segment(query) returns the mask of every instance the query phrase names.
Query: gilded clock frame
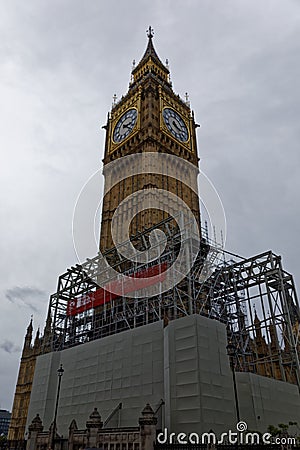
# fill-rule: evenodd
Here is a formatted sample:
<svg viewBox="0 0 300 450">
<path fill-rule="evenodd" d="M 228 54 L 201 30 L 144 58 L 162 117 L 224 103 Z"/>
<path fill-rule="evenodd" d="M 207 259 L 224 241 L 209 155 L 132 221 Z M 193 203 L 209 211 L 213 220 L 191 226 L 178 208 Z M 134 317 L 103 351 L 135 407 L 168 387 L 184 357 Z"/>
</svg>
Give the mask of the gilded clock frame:
<svg viewBox="0 0 300 450">
<path fill-rule="evenodd" d="M 126 110 L 119 115 L 114 121 L 112 125 L 111 136 L 111 142 L 116 146 L 122 145 L 123 143 L 127 141 L 127 139 L 131 137 L 135 134 L 137 130 L 137 126 L 139 118 L 139 111 L 137 107 L 138 106 L 129 106 Z M 119 121 L 127 112 L 128 111 L 133 110 L 134 108 L 137 112 L 136 122 L 135 123 L 133 128 L 126 138 L 125 136 L 125 138 L 122 141 L 118 142 L 114 141 L 114 139 L 113 138 L 115 129 Z"/>
<path fill-rule="evenodd" d="M 176 141 L 181 143 L 182 144 L 186 144 L 190 141 L 190 137 L 189 122 L 188 124 L 182 114 L 178 112 L 179 111 L 174 108 L 175 107 L 164 105 L 161 111 L 162 120 L 164 127 L 164 129 L 168 131 L 168 132 Z M 174 135 L 169 129 L 166 124 L 163 116 L 163 112 L 165 109 L 169 109 L 173 111 L 178 115 L 179 115 L 185 125 L 187 130 L 188 138 L 184 141 L 180 140 L 174 136 Z"/>
<path fill-rule="evenodd" d="M 160 99 L 160 129 L 165 133 L 177 143 L 183 146 L 189 150 L 189 151 L 193 151 L 192 140 L 191 117 L 189 114 L 187 118 L 187 110 L 177 102 L 172 100 L 168 98 L 161 92 Z M 188 137 L 187 141 L 181 141 L 176 138 L 169 130 L 166 125 L 163 116 L 163 110 L 166 108 L 172 109 L 176 113 L 180 115 L 185 124 L 188 131 Z"/>
<path fill-rule="evenodd" d="M 110 114 L 109 123 L 109 130 L 108 149 L 108 154 L 110 154 L 123 145 L 140 131 L 141 125 L 141 119 L 140 115 L 141 105 L 141 90 L 139 90 L 134 96 L 133 98 L 131 97 L 130 101 L 121 101 L 118 105 L 114 106 Z M 122 116 L 130 109 L 137 109 L 137 119 L 133 130 L 125 139 L 118 143 L 113 140 L 113 135 L 115 127 Z"/>
</svg>

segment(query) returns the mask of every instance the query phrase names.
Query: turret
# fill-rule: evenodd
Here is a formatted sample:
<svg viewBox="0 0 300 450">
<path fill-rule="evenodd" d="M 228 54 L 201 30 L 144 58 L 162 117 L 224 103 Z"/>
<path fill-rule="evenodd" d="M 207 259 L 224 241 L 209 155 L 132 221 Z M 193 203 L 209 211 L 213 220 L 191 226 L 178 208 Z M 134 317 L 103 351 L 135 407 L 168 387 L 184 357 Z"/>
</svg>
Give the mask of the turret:
<svg viewBox="0 0 300 450">
<path fill-rule="evenodd" d="M 103 428 L 103 423 L 101 419 L 101 417 L 96 407 L 95 407 L 89 418 L 86 423 L 87 433 L 87 447 L 97 447 L 97 438 L 98 430 Z"/>
<path fill-rule="evenodd" d="M 26 349 L 31 348 L 32 336 L 33 331 L 32 316 L 29 324 L 27 328 L 27 331 L 25 337 L 23 351 Z"/>
<path fill-rule="evenodd" d="M 42 342 L 42 353 L 48 353 L 50 350 L 51 352 L 51 342 L 52 328 L 51 330 L 52 322 L 50 308 L 47 315 L 47 317 L 43 335 Z"/>
<path fill-rule="evenodd" d="M 142 415 L 139 419 L 140 430 L 141 434 L 141 450 L 152 450 L 153 448 L 154 442 L 156 438 L 156 429 L 157 419 L 153 410 L 148 402 L 142 411 Z"/>
<path fill-rule="evenodd" d="M 37 330 L 35 339 L 34 344 L 34 349 L 37 350 L 40 348 L 40 342 L 41 344 L 40 336 L 40 332 L 39 327 Z"/>
<path fill-rule="evenodd" d="M 38 432 L 39 433 L 43 431 L 43 426 L 42 421 L 39 415 L 38 413 L 32 421 L 28 428 L 29 433 L 27 443 L 26 450 L 35 450 L 36 448 Z"/>
<path fill-rule="evenodd" d="M 254 322 L 256 334 L 256 339 L 262 339 L 261 323 L 257 315 L 257 313 L 255 310 L 255 315 Z"/>
</svg>

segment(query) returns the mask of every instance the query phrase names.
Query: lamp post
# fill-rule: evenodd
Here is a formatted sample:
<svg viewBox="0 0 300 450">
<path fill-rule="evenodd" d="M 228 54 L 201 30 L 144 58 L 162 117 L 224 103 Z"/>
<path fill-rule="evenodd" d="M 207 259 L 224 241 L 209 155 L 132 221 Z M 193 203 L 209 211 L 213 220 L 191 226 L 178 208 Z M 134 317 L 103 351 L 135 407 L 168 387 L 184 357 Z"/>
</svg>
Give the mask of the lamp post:
<svg viewBox="0 0 300 450">
<path fill-rule="evenodd" d="M 239 406 L 237 389 L 235 372 L 234 361 L 235 358 L 237 353 L 237 349 L 235 345 L 233 343 L 229 343 L 226 348 L 227 349 L 227 353 L 229 357 L 230 361 L 230 365 L 232 373 L 233 382 L 234 388 L 235 404 L 236 408 L 237 421 L 240 422 L 240 417 Z"/>
<path fill-rule="evenodd" d="M 54 450 L 55 442 L 55 435 L 56 427 L 57 415 L 59 399 L 61 385 L 61 381 L 64 371 L 62 363 L 57 371 L 58 379 L 58 386 L 57 390 L 56 401 L 54 417 L 52 427 L 51 440 L 51 444 L 50 448 L 53 450 Z"/>
</svg>

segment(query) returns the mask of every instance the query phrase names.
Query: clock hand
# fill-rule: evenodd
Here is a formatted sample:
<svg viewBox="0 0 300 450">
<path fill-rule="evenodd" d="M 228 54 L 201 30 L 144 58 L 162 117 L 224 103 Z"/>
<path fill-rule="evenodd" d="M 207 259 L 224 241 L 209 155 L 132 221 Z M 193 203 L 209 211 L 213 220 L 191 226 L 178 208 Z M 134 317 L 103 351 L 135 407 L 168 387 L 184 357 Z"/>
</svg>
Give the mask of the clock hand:
<svg viewBox="0 0 300 450">
<path fill-rule="evenodd" d="M 181 133 L 182 131 L 178 126 L 176 122 L 175 121 L 174 119 L 172 122 L 172 123 L 175 128 Z"/>
</svg>

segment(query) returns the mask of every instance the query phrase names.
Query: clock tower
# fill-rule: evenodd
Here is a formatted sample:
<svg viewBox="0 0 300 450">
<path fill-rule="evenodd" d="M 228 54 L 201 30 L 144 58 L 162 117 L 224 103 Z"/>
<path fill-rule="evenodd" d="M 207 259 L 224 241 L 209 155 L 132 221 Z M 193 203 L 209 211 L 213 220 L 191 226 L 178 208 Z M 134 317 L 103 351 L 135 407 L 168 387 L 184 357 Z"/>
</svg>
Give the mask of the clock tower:
<svg viewBox="0 0 300 450">
<path fill-rule="evenodd" d="M 187 184 L 197 185 L 198 167 L 198 161 L 195 130 L 197 126 L 188 101 L 184 101 L 173 92 L 168 66 L 162 63 L 153 46 L 153 31 L 150 26 L 147 32 L 148 38 L 148 44 L 145 52 L 140 62 L 133 67 L 128 92 L 119 101 L 114 103 L 106 125 L 106 139 L 104 159 L 105 192 L 102 209 L 102 220 L 100 236 L 100 248 L 102 252 L 113 247 L 115 243 L 112 238 L 111 227 L 113 215 L 118 212 L 117 223 L 117 230 L 121 230 L 125 217 L 130 215 L 129 235 L 133 235 L 147 228 L 154 226 L 169 216 L 170 212 L 175 214 L 181 209 L 180 202 L 184 202 L 193 214 L 200 229 L 200 214 L 197 188 L 192 190 Z M 169 161 L 165 161 L 164 173 L 136 173 L 132 166 L 134 160 L 133 155 L 150 153 L 155 154 L 175 155 L 176 167 L 168 167 Z M 134 193 L 141 192 L 149 195 L 157 189 L 171 194 L 173 199 L 167 207 L 158 209 L 148 202 L 148 207 L 138 208 L 139 199 Z M 131 174 L 115 184 L 116 175 L 124 172 Z M 184 162 L 189 162 L 188 167 L 184 166 Z M 184 179 L 190 182 L 185 184 Z M 175 196 L 179 202 L 174 201 Z M 176 173 L 182 175 L 177 177 Z"/>
</svg>

